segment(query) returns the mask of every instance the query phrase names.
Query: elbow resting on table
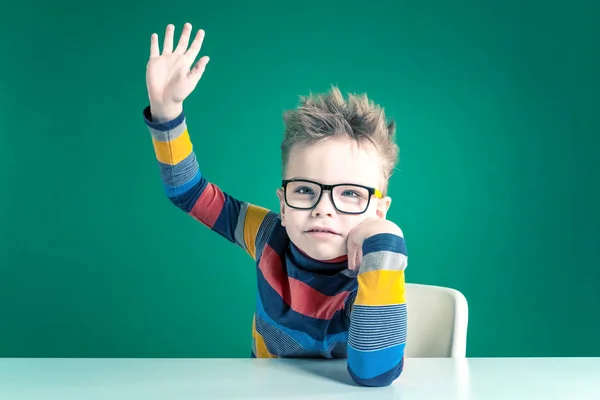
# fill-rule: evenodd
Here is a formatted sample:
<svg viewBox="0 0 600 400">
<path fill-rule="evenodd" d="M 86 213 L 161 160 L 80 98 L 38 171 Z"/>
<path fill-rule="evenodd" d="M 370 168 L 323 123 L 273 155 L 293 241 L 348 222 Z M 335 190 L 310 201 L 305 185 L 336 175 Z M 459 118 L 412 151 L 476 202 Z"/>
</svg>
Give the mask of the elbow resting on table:
<svg viewBox="0 0 600 400">
<path fill-rule="evenodd" d="M 404 365 L 404 357 L 402 357 L 398 363 L 392 368 L 382 373 L 375 375 L 366 371 L 378 369 L 375 365 L 370 368 L 364 364 L 354 370 L 352 367 L 350 360 L 347 367 L 349 373 L 354 382 L 361 386 L 376 387 L 383 387 L 391 385 L 402 373 Z M 371 360 L 372 363 L 377 362 L 377 360 Z"/>
</svg>

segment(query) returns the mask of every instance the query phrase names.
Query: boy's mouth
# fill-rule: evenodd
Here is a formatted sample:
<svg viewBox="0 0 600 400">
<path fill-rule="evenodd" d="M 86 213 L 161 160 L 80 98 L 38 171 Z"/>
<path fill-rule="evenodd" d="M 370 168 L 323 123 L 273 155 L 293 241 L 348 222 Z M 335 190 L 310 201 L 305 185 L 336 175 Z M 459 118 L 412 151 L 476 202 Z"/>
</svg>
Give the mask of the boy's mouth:
<svg viewBox="0 0 600 400">
<path fill-rule="evenodd" d="M 309 229 L 305 232 L 315 235 L 320 235 L 318 236 L 325 235 L 339 235 L 339 233 L 329 228 L 323 227 L 314 227 Z"/>
</svg>

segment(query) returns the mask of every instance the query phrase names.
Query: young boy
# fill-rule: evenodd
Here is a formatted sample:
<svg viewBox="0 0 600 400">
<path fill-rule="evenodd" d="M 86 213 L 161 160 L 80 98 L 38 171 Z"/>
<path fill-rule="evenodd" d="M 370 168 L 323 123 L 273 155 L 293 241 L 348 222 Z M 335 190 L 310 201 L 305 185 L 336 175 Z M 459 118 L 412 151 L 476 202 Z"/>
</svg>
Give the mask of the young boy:
<svg viewBox="0 0 600 400">
<path fill-rule="evenodd" d="M 204 31 L 199 30 L 188 48 L 192 25 L 185 24 L 177 47 L 173 49 L 173 25 L 167 25 L 162 56 L 159 52 L 157 35 L 152 33 L 150 55 L 147 67 L 147 85 L 150 105 L 144 109 L 144 118 L 151 135 L 167 196 L 175 205 L 217 233 L 239 246 L 255 260 L 258 291 L 252 329 L 252 357 L 315 357 L 332 358 L 347 357 L 347 368 L 354 381 L 365 386 L 388 386 L 402 373 L 407 328 L 404 277 L 407 260 L 404 238 L 399 227 L 385 218 L 391 200 L 386 194 L 388 180 L 395 165 L 398 149 L 393 140 L 395 123 L 387 124 L 384 112 L 363 96 L 351 96 L 346 102 L 336 87 L 327 95 L 304 98 L 300 107 L 285 114 L 286 127 L 282 144 L 283 182 L 277 193 L 281 209 L 277 213 L 237 199 L 222 191 L 202 175 L 193 151 L 183 110 L 183 101 L 192 92 L 210 60 L 205 55 L 192 67 L 204 38 Z"/>
</svg>

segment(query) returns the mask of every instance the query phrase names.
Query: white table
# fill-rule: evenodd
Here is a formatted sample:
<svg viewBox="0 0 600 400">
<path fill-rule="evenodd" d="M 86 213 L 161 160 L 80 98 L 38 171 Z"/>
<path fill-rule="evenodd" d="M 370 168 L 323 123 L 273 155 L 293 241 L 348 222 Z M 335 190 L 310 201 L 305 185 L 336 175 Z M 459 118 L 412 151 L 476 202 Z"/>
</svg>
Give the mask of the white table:
<svg viewBox="0 0 600 400">
<path fill-rule="evenodd" d="M 355 386 L 347 374 L 344 360 L 194 359 L 0 359 L 0 400 L 102 399 L 113 400 L 136 399 L 187 399 L 199 400 L 240 399 L 333 399 L 353 400 L 390 399 L 417 400 L 470 399 L 477 400 L 500 399 L 576 400 L 581 399 L 600 400 L 600 358 L 514 358 L 475 358 L 462 360 L 444 359 L 407 359 L 404 373 L 392 386 L 381 388 L 370 388 Z"/>
</svg>

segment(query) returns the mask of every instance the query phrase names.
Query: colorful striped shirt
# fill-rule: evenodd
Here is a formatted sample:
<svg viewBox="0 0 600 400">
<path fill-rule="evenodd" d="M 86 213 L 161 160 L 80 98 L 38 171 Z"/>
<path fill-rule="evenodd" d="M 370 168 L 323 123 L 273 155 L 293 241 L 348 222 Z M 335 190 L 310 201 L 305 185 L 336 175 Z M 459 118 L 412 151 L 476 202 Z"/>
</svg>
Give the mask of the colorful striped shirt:
<svg viewBox="0 0 600 400">
<path fill-rule="evenodd" d="M 252 357 L 267 358 L 300 357 L 347 358 L 347 371 L 356 383 L 366 386 L 388 386 L 402 373 L 407 329 L 404 274 L 407 263 L 406 245 L 403 236 L 386 233 L 377 234 L 366 239 L 363 244 L 363 257 L 359 272 L 349 271 L 346 259 L 324 262 L 311 259 L 291 242 L 280 222 L 279 214 L 259 206 L 242 201 L 223 191 L 204 177 L 197 162 L 183 112 L 175 120 L 153 123 L 149 106 L 143 112 L 145 122 L 150 132 L 166 195 L 172 203 L 213 231 L 240 247 L 254 260 L 256 268 L 257 295 L 252 325 Z"/>
</svg>

